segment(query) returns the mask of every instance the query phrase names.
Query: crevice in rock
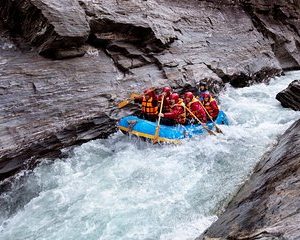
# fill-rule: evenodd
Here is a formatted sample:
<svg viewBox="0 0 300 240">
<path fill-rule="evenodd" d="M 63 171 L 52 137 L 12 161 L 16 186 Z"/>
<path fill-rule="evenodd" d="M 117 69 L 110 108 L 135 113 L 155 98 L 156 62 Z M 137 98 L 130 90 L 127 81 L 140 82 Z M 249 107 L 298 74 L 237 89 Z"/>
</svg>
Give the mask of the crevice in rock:
<svg viewBox="0 0 300 240">
<path fill-rule="evenodd" d="M 66 7 L 65 15 L 65 19 L 63 19 L 59 8 L 60 7 L 51 2 L 23 0 L 19 1 L 7 0 L 3 0 L 1 3 L 0 16 L 3 20 L 5 26 L 9 29 L 12 36 L 16 35 L 16 36 L 20 35 L 26 42 L 35 47 L 39 54 L 45 57 L 62 59 L 81 56 L 83 55 L 81 51 L 74 49 L 79 49 L 85 42 L 89 33 L 89 27 L 85 19 L 76 20 L 74 19 L 84 12 L 78 10 L 77 16 L 74 14 L 75 8 L 79 9 L 80 5 L 70 1 L 66 2 L 66 6 L 70 5 L 74 8 L 73 12 Z M 69 32 L 71 26 L 76 34 Z M 57 22 L 61 22 L 63 24 L 58 24 Z"/>
<path fill-rule="evenodd" d="M 100 44 L 101 47 L 109 42 L 120 41 L 124 41 L 133 43 L 138 44 L 146 49 L 153 52 L 159 52 L 165 49 L 168 45 L 174 41 L 172 38 L 168 44 L 163 44 L 155 35 L 151 28 L 149 26 L 148 28 L 127 23 L 114 22 L 114 21 L 107 18 L 96 18 L 91 20 L 90 21 L 91 33 L 95 35 L 89 40 L 93 40 L 93 44 Z"/>
<path fill-rule="evenodd" d="M 264 10 L 256 8 L 251 3 L 247 2 L 242 2 L 242 7 L 247 14 L 249 15 L 255 27 L 265 38 L 269 38 L 273 39 L 274 43 L 272 45 L 272 49 L 276 57 L 284 70 L 296 69 L 300 68 L 300 63 L 287 48 L 286 44 L 288 44 L 290 40 L 281 35 L 277 34 L 269 29 L 260 17 L 259 15 L 266 16 L 273 16 L 273 20 L 277 20 L 277 24 L 280 23 L 285 26 L 298 37 L 300 36 L 299 31 L 296 26 L 290 23 L 287 19 L 293 19 L 293 16 L 286 16 L 282 10 L 279 5 L 274 4 L 273 8 L 266 10 L 265 8 Z M 300 48 L 297 44 L 297 40 L 295 37 L 294 39 L 296 46 L 298 52 L 300 52 Z"/>
<path fill-rule="evenodd" d="M 151 64 L 156 64 L 161 71 L 161 68 L 156 59 L 152 57 L 153 53 L 158 53 L 164 50 L 168 46 L 157 39 L 151 28 L 147 28 L 130 24 L 120 23 L 104 18 L 99 19 L 94 19 L 90 20 L 91 32 L 88 42 L 96 48 L 101 48 L 113 61 L 118 69 L 125 74 L 131 74 L 131 69 L 142 67 Z"/>
</svg>

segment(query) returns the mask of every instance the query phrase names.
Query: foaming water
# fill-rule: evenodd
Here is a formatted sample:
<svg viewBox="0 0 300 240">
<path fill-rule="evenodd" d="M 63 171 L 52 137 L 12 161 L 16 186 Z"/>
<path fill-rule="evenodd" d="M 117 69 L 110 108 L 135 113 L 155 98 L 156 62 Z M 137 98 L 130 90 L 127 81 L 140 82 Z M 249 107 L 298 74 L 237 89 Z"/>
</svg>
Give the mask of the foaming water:
<svg viewBox="0 0 300 240">
<path fill-rule="evenodd" d="M 0 239 L 86 239 L 90 240 L 97 239 L 105 240 L 112 239 L 193 239 L 202 233 L 211 223 L 217 219 L 216 214 L 230 197 L 245 180 L 260 157 L 276 140 L 276 136 L 282 133 L 299 117 L 299 113 L 288 109 L 283 109 L 275 98 L 276 93 L 285 88 L 291 81 L 300 77 L 300 72 L 290 72 L 285 76 L 272 80 L 268 86 L 263 84 L 241 89 L 234 89 L 228 86 L 228 90 L 220 96 L 223 110 L 229 115 L 232 125 L 221 127 L 225 135 L 211 136 L 201 136 L 185 141 L 182 145 L 174 146 L 170 145 L 156 146 L 127 137 L 118 133 L 105 140 L 92 141 L 74 149 L 69 158 L 41 164 L 30 174 L 23 172 L 20 181 L 14 179 L 11 190 L 1 195 L 0 224 Z"/>
</svg>

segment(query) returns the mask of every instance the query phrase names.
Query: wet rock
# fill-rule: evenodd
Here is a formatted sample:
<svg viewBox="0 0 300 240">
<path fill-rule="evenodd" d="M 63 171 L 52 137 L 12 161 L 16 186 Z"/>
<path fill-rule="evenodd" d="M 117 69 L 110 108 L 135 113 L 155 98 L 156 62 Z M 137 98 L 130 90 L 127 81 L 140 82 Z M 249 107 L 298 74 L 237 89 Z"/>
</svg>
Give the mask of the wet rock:
<svg viewBox="0 0 300 240">
<path fill-rule="evenodd" d="M 276 95 L 276 99 L 281 102 L 281 105 L 286 108 L 290 108 L 294 110 L 299 111 L 300 109 L 300 80 L 294 80 L 293 82 L 289 84 L 288 88 L 282 91 Z"/>
<path fill-rule="evenodd" d="M 201 235 L 197 240 L 220 239 L 291 239 L 300 239 L 300 167 L 299 163 L 300 159 L 300 120 L 298 120 L 279 138 L 279 142 L 270 152 L 266 153 L 255 169 L 249 180 L 240 189 L 228 205 L 225 211 L 213 225 Z"/>
<path fill-rule="evenodd" d="M 106 137 L 114 131 L 116 118 L 112 116 L 116 105 L 113 101 L 116 97 L 115 93 L 124 94 L 124 89 L 118 89 L 117 85 L 113 84 L 120 74 L 109 57 L 103 51 L 91 48 L 87 50 L 86 56 L 62 61 L 53 61 L 37 55 L 33 52 L 25 53 L 13 48 L 7 49 L 0 48 L 0 57 L 6 61 L 1 63 L 0 82 L 0 89 L 2 89 L 0 96 L 1 107 L 0 112 L 0 140 L 1 144 L 0 155 L 0 176 L 23 165 L 27 160 L 43 157 L 57 156 L 61 148 L 85 142 L 92 139 Z"/>
<path fill-rule="evenodd" d="M 49 1 L 45 0 L 23 0 L 19 1 L 9 0 L 5 0 L 1 2 L 0 15 L 4 22 L 12 32 L 14 34 L 20 34 L 31 44 L 36 47 L 39 53 L 45 56 L 54 57 L 58 49 L 68 49 L 82 46 L 86 41 L 89 35 L 90 29 L 85 13 L 77 1 L 68 0 L 64 1 L 54 0 Z M 70 50 L 67 57 L 73 56 Z M 75 51 L 74 57 L 79 55 Z M 63 57 L 61 53 L 59 57 Z"/>
<path fill-rule="evenodd" d="M 282 0 L 278 1 L 268 1 L 267 5 L 266 2 L 261 0 L 241 0 L 243 9 L 251 16 L 254 25 L 258 31 L 262 33 L 266 37 L 272 39 L 274 43 L 271 43 L 272 49 L 282 68 L 285 69 L 299 69 L 300 59 L 299 51 L 300 35 L 299 1 L 292 1 L 291 4 L 287 4 L 287 2 Z"/>
</svg>

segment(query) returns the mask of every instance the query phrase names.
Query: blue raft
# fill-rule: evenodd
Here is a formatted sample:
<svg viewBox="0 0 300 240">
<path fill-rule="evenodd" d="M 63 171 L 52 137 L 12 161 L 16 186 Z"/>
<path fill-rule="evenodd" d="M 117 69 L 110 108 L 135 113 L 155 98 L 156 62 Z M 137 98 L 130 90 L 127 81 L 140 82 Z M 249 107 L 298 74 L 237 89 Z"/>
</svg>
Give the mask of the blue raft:
<svg viewBox="0 0 300 240">
<path fill-rule="evenodd" d="M 160 125 L 159 136 L 157 140 L 160 142 L 176 143 L 180 143 L 180 139 L 181 140 L 185 138 L 190 138 L 196 135 L 200 135 L 208 132 L 199 124 L 192 124 L 190 125 L 184 125 L 186 126 L 181 125 L 171 126 Z M 120 119 L 119 124 L 118 122 L 118 127 L 123 133 L 127 134 L 131 134 L 140 137 L 148 139 L 154 139 L 157 123 L 149 121 L 139 118 L 136 116 L 128 116 Z M 226 115 L 223 111 L 220 111 L 215 123 L 219 125 L 228 125 L 228 119 Z M 207 122 L 206 126 L 211 130 L 215 127 L 212 122 Z"/>
</svg>

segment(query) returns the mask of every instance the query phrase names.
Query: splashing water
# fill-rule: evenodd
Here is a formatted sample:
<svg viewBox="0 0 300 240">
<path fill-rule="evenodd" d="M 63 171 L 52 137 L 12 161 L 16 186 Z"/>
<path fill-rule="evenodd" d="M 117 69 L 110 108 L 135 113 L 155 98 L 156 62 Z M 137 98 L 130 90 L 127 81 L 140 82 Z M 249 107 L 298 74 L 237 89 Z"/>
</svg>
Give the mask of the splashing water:
<svg viewBox="0 0 300 240">
<path fill-rule="evenodd" d="M 276 142 L 276 136 L 284 132 L 299 116 L 299 112 L 282 108 L 274 96 L 296 78 L 300 79 L 300 71 L 288 73 L 284 76 L 271 81 L 269 85 L 262 84 L 242 89 L 234 89 L 228 86 L 226 91 L 220 96 L 221 106 L 231 119 L 231 126 L 220 126 L 226 135 L 210 136 L 201 136 L 188 140 L 178 146 L 166 145 L 160 146 L 138 141 L 118 133 L 105 140 L 92 141 L 74 149 L 69 158 L 41 164 L 29 174 L 25 172 L 21 173 L 11 181 L 11 190 L 4 192 L 0 197 L 0 239 L 57 239 L 105 240 L 118 239 L 162 239 L 193 239 L 202 233 L 217 218 L 216 213 L 221 210 L 224 204 L 245 180 L 263 153 Z"/>
</svg>

